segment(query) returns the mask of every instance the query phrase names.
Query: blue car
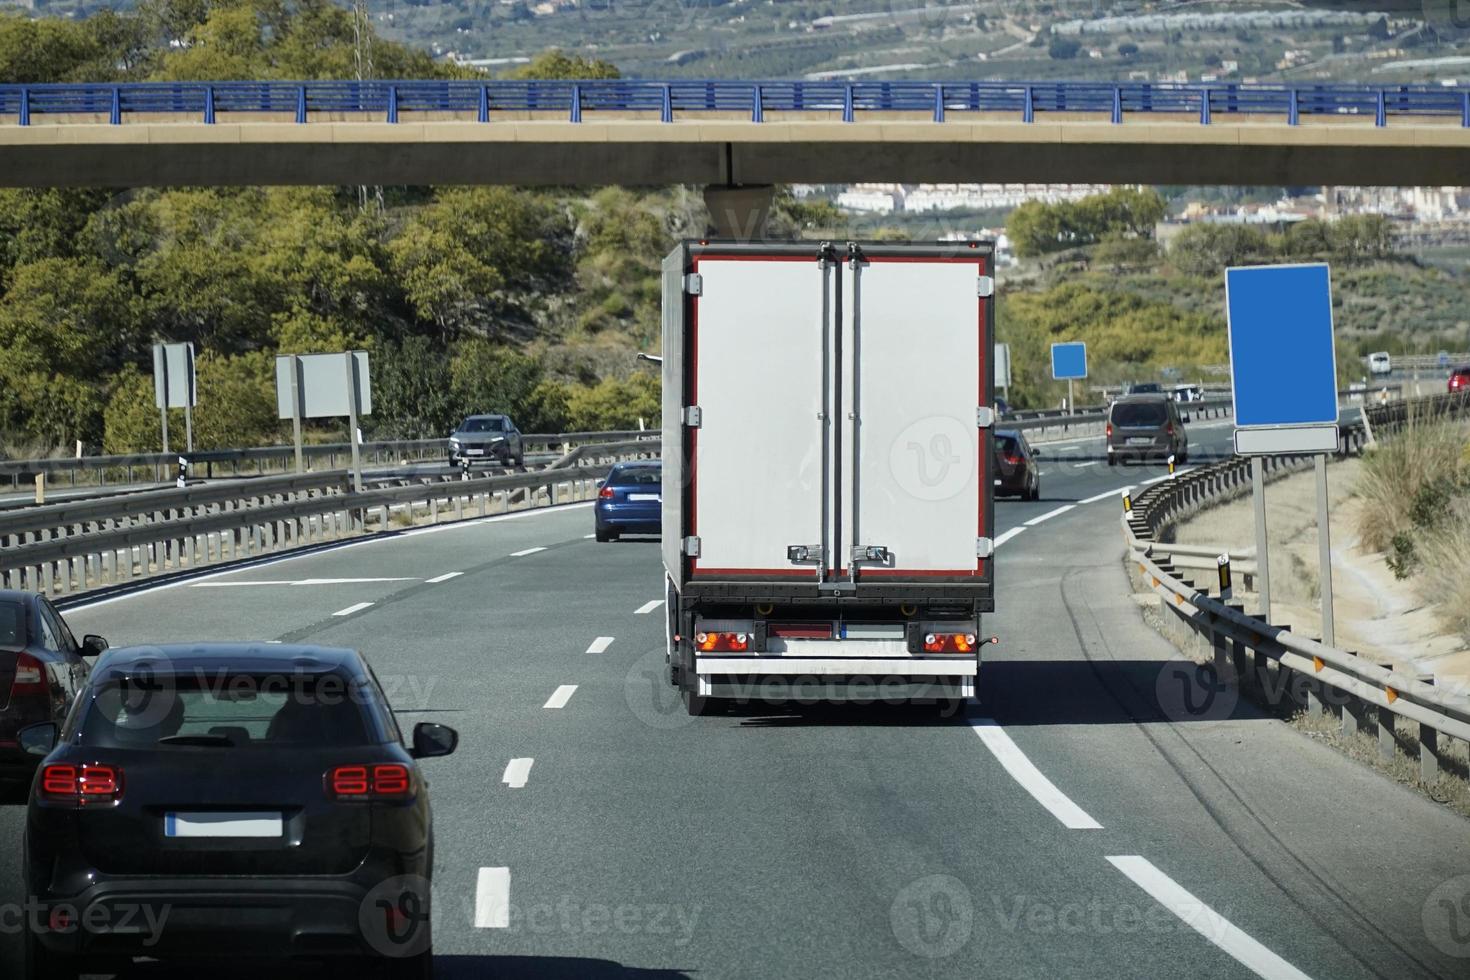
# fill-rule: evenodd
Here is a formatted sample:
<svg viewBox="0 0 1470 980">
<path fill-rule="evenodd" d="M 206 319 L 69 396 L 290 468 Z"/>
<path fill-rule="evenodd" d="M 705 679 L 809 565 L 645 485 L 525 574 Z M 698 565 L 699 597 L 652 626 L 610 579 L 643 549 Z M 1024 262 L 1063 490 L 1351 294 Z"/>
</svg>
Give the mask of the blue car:
<svg viewBox="0 0 1470 980">
<path fill-rule="evenodd" d="M 658 460 L 617 463 L 602 483 L 594 509 L 596 541 L 603 542 L 617 540 L 622 533 L 660 534 L 661 530 L 662 467 Z"/>
</svg>

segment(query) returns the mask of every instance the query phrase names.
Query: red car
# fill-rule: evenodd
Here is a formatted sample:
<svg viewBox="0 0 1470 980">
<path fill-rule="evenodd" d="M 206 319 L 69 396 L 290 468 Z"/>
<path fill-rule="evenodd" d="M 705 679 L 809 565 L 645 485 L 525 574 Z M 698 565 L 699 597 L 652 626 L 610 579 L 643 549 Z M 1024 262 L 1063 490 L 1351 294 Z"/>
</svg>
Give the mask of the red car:
<svg viewBox="0 0 1470 980">
<path fill-rule="evenodd" d="M 1452 393 L 1459 392 L 1470 392 L 1470 365 L 1463 365 L 1452 370 L 1448 383 L 1448 392 Z"/>
</svg>

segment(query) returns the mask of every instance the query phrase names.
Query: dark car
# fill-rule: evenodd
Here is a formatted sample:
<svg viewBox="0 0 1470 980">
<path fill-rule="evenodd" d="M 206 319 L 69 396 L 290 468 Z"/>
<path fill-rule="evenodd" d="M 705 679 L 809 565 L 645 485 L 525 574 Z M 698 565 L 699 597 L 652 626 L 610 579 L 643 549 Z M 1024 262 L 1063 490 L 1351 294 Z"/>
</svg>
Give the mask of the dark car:
<svg viewBox="0 0 1470 980">
<path fill-rule="evenodd" d="M 355 651 L 296 645 L 206 644 L 117 649 L 100 658 L 63 727 L 48 722 L 21 730 L 22 746 L 44 757 L 32 785 L 24 840 L 26 891 L 38 910 L 27 917 L 25 952 L 31 978 L 117 972 L 138 956 L 207 970 L 209 962 L 327 961 L 326 971 L 354 969 L 347 958 L 377 960 L 392 977 L 427 978 L 433 969 L 429 909 L 434 845 L 428 787 L 417 760 L 452 753 L 459 738 L 452 728 L 421 722 L 406 747 L 387 699 L 369 666 Z"/>
<path fill-rule="evenodd" d="M 997 496 L 1006 495 L 1018 496 L 1027 500 L 1038 500 L 1040 493 L 1040 474 L 1036 460 L 1042 453 L 1029 445 L 1019 430 L 996 430 L 994 437 L 994 491 Z"/>
<path fill-rule="evenodd" d="M 473 415 L 464 419 L 450 436 L 448 458 L 451 466 L 482 461 L 494 461 L 504 465 L 524 466 L 524 453 L 522 435 L 509 417 L 502 415 Z"/>
<path fill-rule="evenodd" d="M 613 466 L 607 478 L 600 484 L 599 495 L 594 507 L 596 540 L 602 542 L 617 540 L 622 533 L 657 534 L 661 532 L 662 510 L 662 467 L 658 460 L 619 463 Z"/>
<path fill-rule="evenodd" d="M 1161 384 L 1156 382 L 1137 382 L 1125 386 L 1123 394 L 1124 397 L 1135 395 L 1152 394 L 1161 394 L 1163 391 Z"/>
<path fill-rule="evenodd" d="M 1465 392 L 1470 392 L 1470 365 L 1464 365 L 1454 368 L 1447 382 L 1447 389 L 1448 393 Z"/>
<path fill-rule="evenodd" d="M 104 638 L 88 635 L 79 645 L 62 616 L 44 596 L 22 591 L 4 590 L 0 592 L 0 797 L 19 787 L 29 785 L 37 764 L 37 758 L 22 751 L 16 737 L 20 727 L 46 721 L 61 722 L 78 692 L 85 684 L 91 669 L 90 660 L 108 647 Z"/>
<path fill-rule="evenodd" d="M 1188 454 L 1188 443 L 1182 416 L 1175 401 L 1160 395 L 1136 395 L 1118 399 L 1109 406 L 1106 428 L 1106 444 L 1108 465 L 1116 465 L 1119 460 L 1167 459 L 1172 456 L 1176 464 L 1186 463 Z"/>
</svg>

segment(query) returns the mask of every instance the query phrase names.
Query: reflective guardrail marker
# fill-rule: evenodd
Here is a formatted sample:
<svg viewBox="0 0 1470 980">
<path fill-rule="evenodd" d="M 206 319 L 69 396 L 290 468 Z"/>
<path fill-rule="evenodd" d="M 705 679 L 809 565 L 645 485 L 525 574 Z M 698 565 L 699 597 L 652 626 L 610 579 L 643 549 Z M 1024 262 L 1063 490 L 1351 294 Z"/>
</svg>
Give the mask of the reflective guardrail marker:
<svg viewBox="0 0 1470 980">
<path fill-rule="evenodd" d="M 1125 513 L 1131 513 L 1132 507 L 1132 501 L 1131 494 L 1125 493 L 1122 498 L 1123 504 L 1123 509 Z"/>
<path fill-rule="evenodd" d="M 1221 554 L 1217 559 L 1220 594 L 1222 601 L 1229 600 L 1232 596 L 1232 583 L 1230 561 L 1229 554 Z"/>
</svg>

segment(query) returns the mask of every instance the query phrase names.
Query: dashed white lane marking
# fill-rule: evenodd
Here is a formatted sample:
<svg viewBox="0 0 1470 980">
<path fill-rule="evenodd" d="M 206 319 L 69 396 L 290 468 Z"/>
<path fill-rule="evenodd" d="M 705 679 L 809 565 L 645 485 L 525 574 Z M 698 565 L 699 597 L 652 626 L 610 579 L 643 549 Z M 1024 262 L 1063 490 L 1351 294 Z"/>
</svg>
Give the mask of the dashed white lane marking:
<svg viewBox="0 0 1470 980">
<path fill-rule="evenodd" d="M 1068 504 L 1024 522 L 1024 526 L 1033 527 L 1053 518 L 1061 515 L 1075 508 L 1076 504 Z"/>
<path fill-rule="evenodd" d="M 558 687 L 543 707 L 549 709 L 557 709 L 564 708 L 577 688 L 577 685 L 563 685 Z"/>
<path fill-rule="evenodd" d="M 502 781 L 511 788 L 522 788 L 526 785 L 534 760 L 530 758 L 517 758 L 509 761 L 505 770 Z"/>
<path fill-rule="evenodd" d="M 1089 467 L 1098 465 L 1098 461 L 1094 460 L 1087 462 L 1083 462 L 1072 464 L 1075 468 Z"/>
<path fill-rule="evenodd" d="M 509 910 L 510 870 L 503 867 L 481 867 L 478 872 L 475 908 L 475 928 L 509 928 Z"/>
<path fill-rule="evenodd" d="M 1101 825 L 1064 794 L 1031 762 L 1003 729 L 991 719 L 979 719 L 971 725 L 983 743 L 1012 777 L 1068 829 L 1101 829 Z"/>
<path fill-rule="evenodd" d="M 635 614 L 648 614 L 654 611 L 664 604 L 664 600 L 650 600 L 635 610 Z"/>
<path fill-rule="evenodd" d="M 538 546 L 511 553 L 509 557 L 523 557 L 547 550 L 545 547 Z"/>
<path fill-rule="evenodd" d="M 455 571 L 440 575 L 436 577 L 426 580 L 426 584 L 439 584 L 463 575 L 464 573 L 459 571 Z"/>
<path fill-rule="evenodd" d="M 1141 855 L 1107 856 L 1111 864 L 1187 925 L 1257 975 L 1268 980 L 1309 980 L 1308 976 L 1234 925 L 1206 904 L 1175 882 Z"/>
<path fill-rule="evenodd" d="M 1088 504 L 1097 502 L 1108 499 L 1117 499 L 1135 488 L 1131 486 L 1127 486 L 1108 491 L 1079 501 L 1082 504 Z"/>
<path fill-rule="evenodd" d="M 994 547 L 998 548 L 1002 545 L 1026 530 L 1024 526 L 1018 526 L 1007 531 L 998 536 L 994 542 Z"/>
<path fill-rule="evenodd" d="M 584 540 L 590 540 L 595 539 L 596 535 L 594 534 L 587 534 L 582 536 Z"/>
<path fill-rule="evenodd" d="M 352 605 L 333 613 L 333 617 L 345 617 L 370 607 L 375 604 L 370 601 L 364 601 Z"/>
<path fill-rule="evenodd" d="M 590 654 L 595 654 L 605 652 L 615 640 L 610 636 L 599 636 L 590 644 L 586 652 Z"/>
</svg>

